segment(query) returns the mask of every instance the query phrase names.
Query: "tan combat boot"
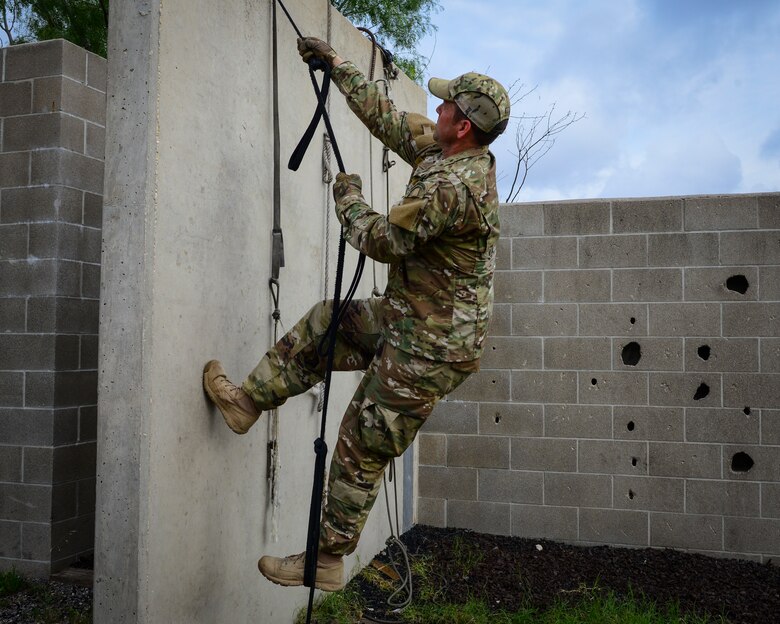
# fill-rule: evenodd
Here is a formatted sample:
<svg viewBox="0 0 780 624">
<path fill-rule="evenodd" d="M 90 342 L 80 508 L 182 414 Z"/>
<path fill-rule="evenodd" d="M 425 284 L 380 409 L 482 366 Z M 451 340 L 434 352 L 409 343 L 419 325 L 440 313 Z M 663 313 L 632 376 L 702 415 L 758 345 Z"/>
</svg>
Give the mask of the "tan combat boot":
<svg viewBox="0 0 780 624">
<path fill-rule="evenodd" d="M 220 362 L 216 360 L 211 360 L 205 365 L 203 373 L 203 382 L 204 388 L 209 397 L 221 412 L 226 423 L 232 431 L 238 434 L 245 434 L 260 416 L 251 398 L 240 388 L 231 383 L 227 378 Z"/>
<path fill-rule="evenodd" d="M 303 584 L 304 576 L 305 553 L 302 553 L 283 558 L 264 556 L 259 560 L 258 565 L 259 570 L 268 580 L 283 586 L 299 586 Z M 325 563 L 318 559 L 315 587 L 323 591 L 332 592 L 342 589 L 345 585 L 343 578 L 343 558 L 339 557 L 334 563 Z"/>
</svg>

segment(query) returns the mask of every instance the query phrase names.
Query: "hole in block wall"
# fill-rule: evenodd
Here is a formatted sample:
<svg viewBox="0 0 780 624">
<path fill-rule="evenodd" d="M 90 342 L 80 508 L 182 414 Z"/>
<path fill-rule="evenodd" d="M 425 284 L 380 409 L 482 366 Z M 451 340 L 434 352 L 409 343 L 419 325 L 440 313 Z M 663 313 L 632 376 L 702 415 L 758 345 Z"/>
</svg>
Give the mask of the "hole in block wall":
<svg viewBox="0 0 780 624">
<path fill-rule="evenodd" d="M 743 413 L 746 415 L 750 415 L 751 413 L 751 408 L 748 406 L 747 406 L 743 409 Z"/>
<path fill-rule="evenodd" d="M 726 281 L 726 285 L 727 289 L 736 292 L 740 294 L 745 294 L 749 287 L 749 283 L 744 275 L 736 275 L 729 277 Z"/>
<path fill-rule="evenodd" d="M 632 324 L 632 325 L 636 323 L 636 319 L 635 317 L 631 317 L 630 320 L 630 324 Z"/>
<path fill-rule="evenodd" d="M 629 421 L 627 424 L 627 430 L 629 431 L 633 431 L 635 428 L 635 424 L 633 421 Z"/>
<path fill-rule="evenodd" d="M 634 499 L 635 495 L 635 494 L 632 489 L 631 491 L 629 488 L 628 494 L 628 498 L 632 500 Z"/>
<path fill-rule="evenodd" d="M 697 349 L 697 353 L 700 358 L 705 361 L 709 359 L 711 352 L 711 348 L 707 345 L 702 345 Z"/>
<path fill-rule="evenodd" d="M 638 462 L 638 458 L 634 457 L 632 457 L 631 462 L 632 466 L 637 466 Z"/>
<path fill-rule="evenodd" d="M 496 384 L 497 383 L 495 379 L 491 380 L 492 385 L 493 384 Z"/>
<path fill-rule="evenodd" d="M 501 415 L 498 413 L 496 413 L 494 418 L 495 424 L 499 424 L 501 421 Z"/>
<path fill-rule="evenodd" d="M 631 342 L 623 347 L 621 356 L 624 364 L 630 366 L 636 366 L 641 358 L 641 346 L 636 342 Z"/>
<path fill-rule="evenodd" d="M 739 452 L 734 454 L 731 461 L 731 470 L 735 472 L 747 472 L 753 467 L 754 463 L 753 459 L 747 453 Z"/>
<path fill-rule="evenodd" d="M 591 384 L 595 386 L 597 384 L 597 380 L 596 378 L 592 378 L 591 380 Z"/>
<path fill-rule="evenodd" d="M 701 383 L 697 389 L 694 395 L 694 400 L 700 400 L 708 396 L 710 391 L 709 386 L 705 383 Z"/>
</svg>

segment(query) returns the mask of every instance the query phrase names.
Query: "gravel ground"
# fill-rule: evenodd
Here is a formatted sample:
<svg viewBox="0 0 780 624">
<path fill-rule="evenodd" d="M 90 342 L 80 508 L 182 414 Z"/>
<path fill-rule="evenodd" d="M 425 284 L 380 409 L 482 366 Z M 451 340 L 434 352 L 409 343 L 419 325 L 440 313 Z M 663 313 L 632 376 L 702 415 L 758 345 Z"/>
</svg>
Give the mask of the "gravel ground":
<svg viewBox="0 0 780 624">
<path fill-rule="evenodd" d="M 93 601 L 92 588 L 53 581 L 28 580 L 29 588 L 0 600 L 0 624 L 85 624 L 92 621 L 90 613 Z"/>
</svg>

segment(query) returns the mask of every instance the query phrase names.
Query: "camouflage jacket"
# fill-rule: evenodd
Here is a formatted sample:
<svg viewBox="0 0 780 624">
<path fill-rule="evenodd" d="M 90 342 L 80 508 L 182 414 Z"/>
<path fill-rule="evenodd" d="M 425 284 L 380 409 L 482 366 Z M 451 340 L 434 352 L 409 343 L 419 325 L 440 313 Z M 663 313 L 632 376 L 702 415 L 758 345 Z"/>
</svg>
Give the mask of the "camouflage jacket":
<svg viewBox="0 0 780 624">
<path fill-rule="evenodd" d="M 368 81 L 352 63 L 346 62 L 333 69 L 332 78 L 346 98 L 349 106 L 374 135 L 414 168 L 403 198 L 391 208 L 388 217 L 373 211 L 356 187 L 338 200 L 336 209 L 348 242 L 371 258 L 391 265 L 382 306 L 383 337 L 396 348 L 431 360 L 461 362 L 477 360 L 482 353 L 493 302 L 493 277 L 499 231 L 498 202 L 495 177 L 495 159 L 486 147 L 471 149 L 446 158 L 433 139 L 434 122 L 419 114 L 399 112 L 374 82 Z"/>
</svg>

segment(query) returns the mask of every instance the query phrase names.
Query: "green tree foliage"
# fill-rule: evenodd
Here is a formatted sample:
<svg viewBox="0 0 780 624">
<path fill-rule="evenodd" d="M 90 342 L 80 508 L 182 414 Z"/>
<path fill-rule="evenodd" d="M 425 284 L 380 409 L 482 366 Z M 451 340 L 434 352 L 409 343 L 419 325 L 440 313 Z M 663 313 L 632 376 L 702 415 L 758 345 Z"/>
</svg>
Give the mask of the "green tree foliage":
<svg viewBox="0 0 780 624">
<path fill-rule="evenodd" d="M 355 24 L 371 29 L 382 44 L 395 54 L 395 62 L 409 77 L 421 84 L 426 60 L 415 48 L 424 35 L 433 32 L 436 28 L 432 21 L 432 17 L 440 8 L 438 0 L 331 0 L 332 5 Z"/>
<path fill-rule="evenodd" d="M 107 50 L 108 8 L 109 0 L 27 0 L 24 2 L 30 9 L 28 25 L 28 31 L 36 41 L 62 38 L 106 58 Z"/>
</svg>

